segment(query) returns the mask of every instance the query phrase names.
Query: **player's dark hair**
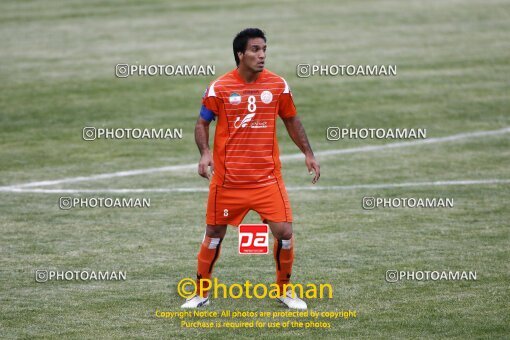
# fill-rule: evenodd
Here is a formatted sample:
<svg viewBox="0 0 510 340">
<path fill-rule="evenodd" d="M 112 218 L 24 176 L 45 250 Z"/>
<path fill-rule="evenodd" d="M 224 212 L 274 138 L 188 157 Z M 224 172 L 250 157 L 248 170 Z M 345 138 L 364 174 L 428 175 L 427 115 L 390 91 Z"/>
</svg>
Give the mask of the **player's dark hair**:
<svg viewBox="0 0 510 340">
<path fill-rule="evenodd" d="M 239 52 L 243 53 L 246 51 L 248 40 L 254 38 L 262 38 L 266 43 L 266 38 L 264 32 L 257 28 L 247 28 L 237 34 L 233 41 L 233 51 L 237 67 L 240 62 L 239 58 L 237 54 Z"/>
</svg>

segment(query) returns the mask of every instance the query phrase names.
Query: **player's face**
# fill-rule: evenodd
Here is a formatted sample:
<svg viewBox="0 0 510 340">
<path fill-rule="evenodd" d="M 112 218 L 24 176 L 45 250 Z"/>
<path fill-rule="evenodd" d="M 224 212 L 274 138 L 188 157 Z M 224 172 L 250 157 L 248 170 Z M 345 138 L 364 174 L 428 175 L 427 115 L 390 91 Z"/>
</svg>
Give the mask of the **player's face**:
<svg viewBox="0 0 510 340">
<path fill-rule="evenodd" d="M 246 67 L 254 72 L 260 72 L 264 69 L 266 54 L 266 44 L 263 38 L 253 38 L 248 40 L 246 51 L 239 56 L 240 62 Z"/>
</svg>

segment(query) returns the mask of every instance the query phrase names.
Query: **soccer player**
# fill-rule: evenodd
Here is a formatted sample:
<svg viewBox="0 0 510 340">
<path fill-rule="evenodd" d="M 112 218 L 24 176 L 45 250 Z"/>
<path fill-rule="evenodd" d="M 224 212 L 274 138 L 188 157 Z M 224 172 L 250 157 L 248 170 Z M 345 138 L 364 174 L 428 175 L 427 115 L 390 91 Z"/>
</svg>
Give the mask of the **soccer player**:
<svg viewBox="0 0 510 340">
<path fill-rule="evenodd" d="M 297 116 L 290 88 L 283 78 L 265 69 L 266 49 L 266 38 L 264 32 L 256 28 L 249 28 L 239 32 L 233 41 L 233 50 L 237 67 L 211 83 L 203 96 L 202 105 L 195 129 L 195 139 L 201 155 L 198 167 L 200 176 L 210 179 L 205 234 L 198 254 L 197 287 L 202 279 L 210 279 L 214 266 L 220 255 L 221 244 L 227 230 L 227 225 L 238 226 L 249 211 L 254 210 L 259 214 L 263 222 L 268 224 L 274 237 L 274 257 L 276 264 L 276 282 L 280 289 L 280 301 L 290 308 L 307 309 L 307 304 L 296 296 L 292 297 L 291 291 L 283 292 L 283 285 L 290 281 L 294 256 L 294 242 L 292 226 L 292 212 L 287 193 L 281 174 L 276 131 L 276 120 L 278 116 L 282 119 L 291 138 L 303 153 L 309 173 L 314 175 L 312 183 L 316 183 L 320 176 L 320 166 L 315 158 L 300 120 Z M 198 290 L 197 294 L 187 299 L 181 308 L 196 308 L 210 304 L 207 292 Z M 209 146 L 209 124 L 217 118 L 217 123 L 212 156 Z"/>
</svg>

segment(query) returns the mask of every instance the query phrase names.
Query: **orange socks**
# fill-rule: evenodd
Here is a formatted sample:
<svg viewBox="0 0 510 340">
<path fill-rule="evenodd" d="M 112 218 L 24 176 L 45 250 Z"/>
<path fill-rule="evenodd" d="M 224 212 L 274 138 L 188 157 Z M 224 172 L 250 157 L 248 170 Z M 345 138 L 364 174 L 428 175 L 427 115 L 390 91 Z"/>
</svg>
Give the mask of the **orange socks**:
<svg viewBox="0 0 510 340">
<path fill-rule="evenodd" d="M 198 256 L 197 281 L 197 293 L 201 296 L 207 295 L 207 293 L 202 293 L 200 289 L 200 279 L 211 279 L 214 264 L 219 257 L 221 248 L 221 238 L 211 238 L 204 234 L 204 238 L 202 242 Z M 203 282 L 204 289 L 208 287 L 208 282 Z"/>
<path fill-rule="evenodd" d="M 276 264 L 276 282 L 280 289 L 280 294 L 283 295 L 286 293 L 283 290 L 283 285 L 289 283 L 291 275 L 293 262 L 294 258 L 294 236 L 289 240 L 279 240 L 275 238 L 273 253 Z"/>
</svg>

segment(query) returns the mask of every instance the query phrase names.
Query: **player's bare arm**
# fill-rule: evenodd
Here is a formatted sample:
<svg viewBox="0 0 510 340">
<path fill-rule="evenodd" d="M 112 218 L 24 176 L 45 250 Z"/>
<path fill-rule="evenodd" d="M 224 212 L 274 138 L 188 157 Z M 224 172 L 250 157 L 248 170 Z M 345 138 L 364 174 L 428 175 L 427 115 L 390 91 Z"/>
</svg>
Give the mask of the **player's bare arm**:
<svg viewBox="0 0 510 340">
<path fill-rule="evenodd" d="M 210 122 L 199 117 L 196 123 L 195 130 L 195 140 L 201 155 L 201 158 L 198 165 L 198 171 L 199 175 L 205 178 L 210 179 L 211 174 L 214 170 L 214 165 L 212 157 L 209 146 L 209 128 Z M 208 171 L 209 165 L 211 168 L 211 172 Z"/>
<path fill-rule="evenodd" d="M 305 156 L 305 163 L 307 167 L 309 172 L 315 174 L 312 183 L 315 184 L 319 180 L 320 176 L 320 166 L 318 161 L 316 160 L 308 140 L 306 133 L 302 124 L 298 116 L 294 116 L 289 118 L 282 118 L 290 137 L 302 152 Z"/>
</svg>

